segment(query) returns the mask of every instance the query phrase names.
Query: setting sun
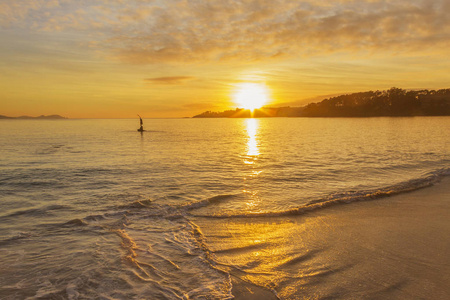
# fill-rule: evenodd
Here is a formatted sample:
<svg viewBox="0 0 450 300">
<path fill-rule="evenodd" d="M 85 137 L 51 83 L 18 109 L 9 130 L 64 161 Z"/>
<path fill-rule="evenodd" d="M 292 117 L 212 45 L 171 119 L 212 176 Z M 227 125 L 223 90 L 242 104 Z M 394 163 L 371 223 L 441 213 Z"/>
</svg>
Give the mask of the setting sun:
<svg viewBox="0 0 450 300">
<path fill-rule="evenodd" d="M 242 108 L 247 109 L 253 110 L 261 107 L 267 103 L 269 99 L 269 93 L 268 89 L 264 84 L 256 83 L 242 83 L 237 85 L 233 98 L 234 102 Z"/>
<path fill-rule="evenodd" d="M 0 0 L 0 246 L 0 299 L 259 299 L 263 300 L 320 299 L 450 299 L 450 144 L 450 0 L 228 0 Z"/>
</svg>

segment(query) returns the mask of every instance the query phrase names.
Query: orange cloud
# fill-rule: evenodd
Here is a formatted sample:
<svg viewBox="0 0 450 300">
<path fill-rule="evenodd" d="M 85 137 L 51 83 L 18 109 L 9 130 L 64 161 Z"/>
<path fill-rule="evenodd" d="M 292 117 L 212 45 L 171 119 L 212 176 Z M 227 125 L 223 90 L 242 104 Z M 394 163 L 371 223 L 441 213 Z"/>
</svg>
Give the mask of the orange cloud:
<svg viewBox="0 0 450 300">
<path fill-rule="evenodd" d="M 3 28 L 22 27 L 38 30 L 73 31 L 85 34 L 102 52 L 125 62 L 140 64 L 155 63 L 206 62 L 236 61 L 240 62 L 282 59 L 299 56 L 307 56 L 335 52 L 364 51 L 369 52 L 428 52 L 446 54 L 450 45 L 450 19 L 448 15 L 450 4 L 448 0 L 367 0 L 363 1 L 337 0 L 312 1 L 262 0 L 237 1 L 233 0 L 211 1 L 188 1 L 176 0 L 160 2 L 147 0 L 133 1 L 111 0 L 50 1 L 36 0 L 18 4 L 13 0 L 0 3 L 0 24 Z"/>
<path fill-rule="evenodd" d="M 186 81 L 195 79 L 195 77 L 185 76 L 173 76 L 171 77 L 163 77 L 149 78 L 143 79 L 147 82 L 157 84 L 180 84 Z"/>
<path fill-rule="evenodd" d="M 233 60 L 242 61 L 268 60 L 302 55 L 306 56 L 333 52 L 354 51 L 362 51 L 377 52 L 381 51 L 414 52 L 439 51 L 445 54 L 450 44 L 450 19 L 446 13 L 449 9 L 448 1 L 360 1 L 343 1 L 339 2 L 323 1 L 321 6 L 314 2 L 270 1 L 224 1 L 219 3 L 201 2 L 181 2 L 153 11 L 148 20 L 142 21 L 141 31 L 128 35 L 124 32 L 114 40 L 110 40 L 107 44 L 122 60 L 135 63 L 225 61 Z"/>
</svg>

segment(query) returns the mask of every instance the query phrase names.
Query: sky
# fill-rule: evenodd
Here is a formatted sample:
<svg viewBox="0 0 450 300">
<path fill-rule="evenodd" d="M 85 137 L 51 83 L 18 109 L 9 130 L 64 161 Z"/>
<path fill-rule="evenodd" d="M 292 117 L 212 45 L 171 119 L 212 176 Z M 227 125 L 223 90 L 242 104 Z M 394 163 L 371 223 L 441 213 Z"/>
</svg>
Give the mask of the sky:
<svg viewBox="0 0 450 300">
<path fill-rule="evenodd" d="M 450 0 L 368 0 L 362 1 L 340 0 L 242 0 L 75 0 L 0 0 L 0 114 L 9 116 L 58 114 L 71 118 L 134 118 L 138 114 L 145 118 L 167 118 L 190 117 L 208 110 L 219 111 L 236 108 L 236 90 L 250 84 L 264 86 L 269 94 L 265 104 L 272 107 L 289 106 L 301 106 L 333 95 L 372 90 L 384 90 L 393 87 L 408 89 L 437 89 L 450 88 Z"/>
</svg>

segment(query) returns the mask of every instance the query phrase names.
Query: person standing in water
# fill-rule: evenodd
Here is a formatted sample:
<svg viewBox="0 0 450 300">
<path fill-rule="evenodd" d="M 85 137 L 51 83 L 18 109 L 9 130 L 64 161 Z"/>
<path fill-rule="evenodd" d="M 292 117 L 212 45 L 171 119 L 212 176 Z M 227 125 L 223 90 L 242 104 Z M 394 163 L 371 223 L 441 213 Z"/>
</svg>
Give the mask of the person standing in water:
<svg viewBox="0 0 450 300">
<path fill-rule="evenodd" d="M 137 131 L 143 132 L 144 131 L 143 126 L 143 122 L 142 118 L 138 115 L 140 119 L 140 127 Z"/>
</svg>

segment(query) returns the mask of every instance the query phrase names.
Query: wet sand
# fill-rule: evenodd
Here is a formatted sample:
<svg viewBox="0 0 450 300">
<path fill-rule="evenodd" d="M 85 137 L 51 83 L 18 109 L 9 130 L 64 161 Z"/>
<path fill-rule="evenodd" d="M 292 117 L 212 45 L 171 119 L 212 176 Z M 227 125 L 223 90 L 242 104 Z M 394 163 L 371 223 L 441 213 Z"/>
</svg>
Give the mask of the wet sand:
<svg viewBox="0 0 450 300">
<path fill-rule="evenodd" d="M 230 272 L 233 282 L 233 295 L 238 299 L 276 299 L 276 294 L 281 299 L 302 299 L 306 298 L 335 299 L 450 299 L 450 217 L 450 178 L 445 178 L 439 184 L 413 192 L 370 201 L 338 205 L 299 216 L 272 218 L 247 218 L 224 220 L 199 219 L 195 222 L 200 226 L 220 268 Z"/>
<path fill-rule="evenodd" d="M 233 284 L 232 293 L 236 300 L 256 300 L 267 299 L 265 300 L 274 299 L 278 299 L 270 290 L 263 288 L 245 281 L 233 276 L 232 279 L 232 286 Z"/>
</svg>

